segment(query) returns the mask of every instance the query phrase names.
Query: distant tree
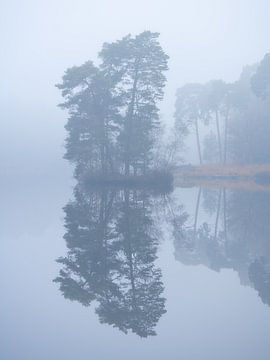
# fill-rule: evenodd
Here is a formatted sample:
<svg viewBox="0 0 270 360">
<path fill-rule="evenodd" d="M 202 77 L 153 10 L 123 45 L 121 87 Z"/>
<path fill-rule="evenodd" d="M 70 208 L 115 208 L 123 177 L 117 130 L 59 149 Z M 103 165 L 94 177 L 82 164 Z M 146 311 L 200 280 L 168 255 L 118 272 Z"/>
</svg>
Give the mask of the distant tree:
<svg viewBox="0 0 270 360">
<path fill-rule="evenodd" d="M 151 151 L 154 145 L 154 129 L 159 126 L 159 114 L 158 103 L 163 97 L 163 90 L 166 80 L 164 73 L 168 68 L 167 63 L 168 57 L 162 49 L 158 41 L 159 34 L 146 31 L 133 38 L 129 35 L 120 40 L 113 43 L 105 43 L 100 54 L 102 61 L 101 68 L 105 73 L 114 78 L 121 77 L 117 84 L 117 92 L 121 100 L 121 104 L 119 108 L 122 118 L 121 129 L 118 139 L 121 149 L 120 157 L 124 164 L 125 175 L 129 175 L 131 166 L 135 174 L 139 167 L 145 173 L 148 167 L 151 165 L 152 155 Z"/>
<path fill-rule="evenodd" d="M 177 90 L 176 96 L 175 111 L 175 130 L 180 140 L 183 136 L 187 135 L 191 128 L 195 130 L 197 146 L 199 161 L 201 165 L 203 161 L 202 155 L 199 126 L 199 122 L 205 119 L 205 110 L 203 102 L 203 97 L 204 89 L 203 85 L 199 84 L 194 84 L 190 83 L 185 85 Z"/>
<path fill-rule="evenodd" d="M 231 159 L 239 163 L 267 163 L 270 159 L 270 144 L 269 140 L 270 128 L 269 116 L 270 110 L 269 101 L 265 98 L 257 97 L 252 90 L 252 80 L 257 71 L 257 65 L 245 67 L 239 79 L 234 85 L 232 94 L 233 106 L 233 120 L 231 123 L 229 131 L 230 141 L 230 151 Z"/>
<path fill-rule="evenodd" d="M 207 163 L 218 163 L 219 159 L 219 150 L 217 138 L 214 132 L 210 130 L 209 134 L 206 135 L 204 139 L 203 156 L 204 161 Z"/>
<path fill-rule="evenodd" d="M 231 85 L 225 83 L 221 80 L 213 80 L 204 85 L 202 84 L 196 84 L 189 83 L 178 89 L 176 96 L 175 113 L 175 129 L 176 133 L 186 136 L 191 129 L 195 130 L 198 154 L 200 164 L 203 164 L 203 153 L 201 143 L 201 132 L 199 128 L 199 124 L 203 124 L 210 127 L 213 121 L 216 127 L 216 133 L 218 148 L 218 161 L 221 163 L 226 163 L 227 159 L 228 125 L 230 115 L 231 103 Z M 207 139 L 207 146 L 210 145 L 208 140 L 211 140 L 213 146 L 213 136 Z M 215 150 L 213 149 L 214 153 L 212 157 L 210 154 L 206 156 L 215 158 Z"/>
<path fill-rule="evenodd" d="M 229 85 L 221 80 L 213 80 L 206 84 L 205 89 L 204 105 L 206 110 L 209 122 L 214 119 L 216 126 L 216 131 L 218 143 L 219 155 L 219 159 L 220 163 L 225 163 L 227 155 L 227 139 L 228 121 L 230 104 L 229 101 Z M 222 141 L 222 133 L 221 120 L 223 120 L 224 141 Z M 224 144 L 224 146 L 221 145 Z"/>
<path fill-rule="evenodd" d="M 251 84 L 253 92 L 259 97 L 265 99 L 270 97 L 270 53 L 269 53 L 264 56 L 264 57 L 262 61 L 260 62 L 256 72 L 251 79 Z"/>
</svg>

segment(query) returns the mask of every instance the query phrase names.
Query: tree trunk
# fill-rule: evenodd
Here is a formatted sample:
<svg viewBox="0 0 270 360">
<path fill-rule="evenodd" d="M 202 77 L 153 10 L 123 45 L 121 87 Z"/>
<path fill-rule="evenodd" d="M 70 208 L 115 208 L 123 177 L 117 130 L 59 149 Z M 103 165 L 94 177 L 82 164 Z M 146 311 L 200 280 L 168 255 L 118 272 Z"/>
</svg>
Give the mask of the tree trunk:
<svg viewBox="0 0 270 360">
<path fill-rule="evenodd" d="M 223 207 L 224 223 L 224 235 L 225 243 L 227 243 L 227 210 L 226 193 L 226 188 L 223 188 Z"/>
<path fill-rule="evenodd" d="M 197 145 L 199 160 L 200 165 L 202 165 L 202 159 L 201 148 L 200 144 L 199 131 L 198 124 L 198 120 L 196 117 L 195 122 L 196 135 Z"/>
<path fill-rule="evenodd" d="M 224 155 L 223 164 L 226 164 L 227 160 L 227 144 L 228 138 L 227 140 L 228 136 L 228 123 L 229 111 L 229 107 L 227 107 L 225 119 L 225 123 L 224 136 Z"/>
<path fill-rule="evenodd" d="M 216 119 L 217 135 L 218 139 L 219 153 L 220 163 L 222 163 L 222 150 L 221 139 L 220 130 L 219 117 L 218 110 L 215 111 Z"/>
<path fill-rule="evenodd" d="M 106 173 L 105 155 L 105 151 L 104 144 L 101 144 L 101 150 L 100 148 L 101 154 L 101 167 L 102 175 L 105 175 Z"/>
<path fill-rule="evenodd" d="M 217 240 L 218 232 L 219 217 L 221 204 L 221 199 L 222 189 L 220 189 L 219 192 L 218 203 L 216 216 L 215 229 L 215 233 L 214 237 L 216 241 Z"/>
<path fill-rule="evenodd" d="M 135 61 L 135 68 L 134 83 L 133 81 L 131 100 L 126 118 L 125 127 L 125 154 L 124 158 L 125 168 L 125 175 L 129 177 L 130 171 L 130 143 L 132 139 L 134 142 L 133 135 L 133 119 L 135 103 L 137 89 L 138 77 L 139 60 L 137 58 Z"/>
<path fill-rule="evenodd" d="M 197 227 L 198 217 L 200 204 L 200 200 L 201 196 L 202 188 L 200 187 L 198 192 L 197 199 L 195 214 L 194 225 L 194 240 L 196 236 Z"/>
<path fill-rule="evenodd" d="M 130 228 L 130 220 L 129 208 L 130 206 L 129 202 L 130 194 L 129 190 L 125 190 L 124 192 L 125 202 L 125 214 L 126 224 L 125 239 L 127 242 L 127 246 L 128 254 L 127 254 L 129 270 L 130 280 L 132 293 L 132 297 L 133 307 L 136 308 L 136 290 L 135 286 L 134 269 L 133 259 L 132 252 Z"/>
</svg>

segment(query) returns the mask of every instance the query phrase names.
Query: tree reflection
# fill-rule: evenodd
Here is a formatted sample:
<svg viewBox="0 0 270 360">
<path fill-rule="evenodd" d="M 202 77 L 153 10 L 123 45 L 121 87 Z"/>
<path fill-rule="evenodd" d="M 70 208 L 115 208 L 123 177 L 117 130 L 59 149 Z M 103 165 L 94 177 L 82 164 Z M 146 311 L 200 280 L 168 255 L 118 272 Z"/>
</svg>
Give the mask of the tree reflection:
<svg viewBox="0 0 270 360">
<path fill-rule="evenodd" d="M 203 200 L 200 201 L 201 192 L 199 189 L 194 212 L 194 222 L 192 226 L 192 214 L 186 214 L 185 221 L 180 224 L 175 216 L 173 232 L 176 259 L 187 265 L 204 265 L 215 271 L 219 271 L 224 268 L 230 268 L 238 272 L 242 284 L 252 286 L 258 293 L 263 302 L 270 305 L 270 241 L 269 243 L 270 225 L 269 219 L 270 211 L 270 194 L 266 192 L 229 191 L 224 188 L 215 190 L 203 190 Z M 210 217 L 210 221 L 204 221 L 199 224 L 198 217 L 200 202 L 201 202 L 204 209 L 204 213 Z"/>
<path fill-rule="evenodd" d="M 270 193 L 233 191 L 224 188 L 213 190 L 198 189 L 195 194 L 193 212 L 188 213 L 181 199 L 176 195 L 168 195 L 155 197 L 145 189 L 113 189 L 109 188 L 87 189 L 81 185 L 76 185 L 73 200 L 64 207 L 66 233 L 64 237 L 68 250 L 67 255 L 57 260 L 61 267 L 59 275 L 54 281 L 59 284 L 63 296 L 70 300 L 79 302 L 86 307 L 95 304 L 99 321 L 117 328 L 125 333 L 133 332 L 142 337 L 156 335 L 156 326 L 161 316 L 166 312 L 161 270 L 156 264 L 158 249 L 162 235 L 161 226 L 164 222 L 164 229 L 171 234 L 174 242 L 176 260 L 188 265 L 204 265 L 217 272 L 225 268 L 236 270 L 239 275 L 241 283 L 252 287 L 257 291 L 262 301 L 270 306 L 270 245 L 269 241 L 270 227 Z"/>
<path fill-rule="evenodd" d="M 64 209 L 66 233 L 64 237 L 68 248 L 67 256 L 57 260 L 62 266 L 59 275 L 54 281 L 60 284 L 60 289 L 66 299 L 79 301 L 82 305 L 89 306 L 93 301 L 97 302 L 96 312 L 101 323 L 107 323 L 126 333 L 130 330 L 140 336 L 145 337 L 156 334 L 155 329 L 160 317 L 165 313 L 165 299 L 162 295 L 164 289 L 161 277 L 161 270 L 155 265 L 159 241 L 151 213 L 153 198 L 143 190 L 131 190 L 127 189 L 119 191 L 109 189 L 87 190 L 78 185 L 75 190 L 75 200 L 67 204 Z"/>
<path fill-rule="evenodd" d="M 264 303 L 270 306 L 270 261 L 262 257 L 258 259 L 257 259 L 252 263 L 250 264 L 249 271 L 249 277 L 254 287 L 257 291 L 260 297 Z"/>
</svg>

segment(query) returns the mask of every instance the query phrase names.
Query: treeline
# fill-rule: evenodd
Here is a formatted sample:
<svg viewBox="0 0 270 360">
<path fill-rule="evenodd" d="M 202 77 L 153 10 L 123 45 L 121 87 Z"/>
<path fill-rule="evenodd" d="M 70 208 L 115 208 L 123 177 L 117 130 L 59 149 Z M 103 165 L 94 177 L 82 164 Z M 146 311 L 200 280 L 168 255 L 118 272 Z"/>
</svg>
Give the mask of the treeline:
<svg viewBox="0 0 270 360">
<path fill-rule="evenodd" d="M 92 61 L 67 69 L 60 84 L 56 85 L 61 91 L 65 101 L 58 106 L 68 110 L 69 118 L 66 127 L 68 134 L 66 141 L 66 158 L 75 164 L 75 175 L 78 177 L 86 173 L 103 175 L 116 174 L 131 175 L 144 174 L 153 167 L 154 161 L 153 157 L 155 145 L 160 126 L 158 102 L 163 99 L 163 90 L 166 80 L 164 73 L 168 68 L 167 63 L 168 57 L 161 48 L 158 40 L 159 34 L 146 31 L 133 38 L 129 35 L 116 42 L 104 44 L 99 54 L 100 66 L 95 65 Z"/>
<path fill-rule="evenodd" d="M 75 174 L 77 178 L 86 174 L 100 178 L 110 178 L 110 176 L 122 175 L 126 177 L 146 174 L 157 167 L 175 161 L 179 150 L 188 134 L 194 134 L 196 138 L 199 163 L 265 163 L 270 161 L 270 144 L 269 140 L 270 126 L 269 118 L 270 112 L 270 53 L 258 64 L 245 67 L 238 81 L 229 84 L 221 80 L 212 80 L 205 84 L 189 83 L 179 88 L 176 95 L 175 114 L 175 124 L 171 138 L 166 144 L 162 143 L 162 130 L 159 114 L 159 103 L 163 98 L 166 80 L 165 73 L 168 69 L 168 57 L 159 44 L 159 34 L 146 31 L 134 37 L 129 35 L 116 42 L 104 44 L 99 54 L 100 63 L 97 67 L 92 61 L 67 69 L 60 84 L 56 85 L 61 91 L 64 101 L 59 107 L 67 110 L 69 115 L 66 127 L 67 133 L 65 158 L 75 164 Z"/>
<path fill-rule="evenodd" d="M 182 137 L 193 133 L 196 137 L 198 156 L 200 164 L 207 163 L 225 163 L 229 162 L 244 163 L 266 163 L 270 161 L 270 144 L 269 140 L 270 128 L 270 54 L 267 54 L 259 64 L 245 67 L 238 81 L 234 83 L 226 83 L 221 80 L 213 80 L 205 84 L 189 83 L 178 89 L 176 96 L 175 115 L 175 131 Z"/>
</svg>

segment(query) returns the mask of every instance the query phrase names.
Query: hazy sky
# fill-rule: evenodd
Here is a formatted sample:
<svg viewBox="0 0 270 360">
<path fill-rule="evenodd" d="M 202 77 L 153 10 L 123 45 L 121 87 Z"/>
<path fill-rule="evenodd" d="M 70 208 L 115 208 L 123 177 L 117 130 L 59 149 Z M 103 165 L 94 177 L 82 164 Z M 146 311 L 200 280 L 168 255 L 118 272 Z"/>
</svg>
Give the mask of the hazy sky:
<svg viewBox="0 0 270 360">
<path fill-rule="evenodd" d="M 187 82 L 194 81 L 203 82 L 213 78 L 222 78 L 227 81 L 236 80 L 243 65 L 253 63 L 261 59 L 270 48 L 269 36 L 270 32 L 270 2 L 266 0 L 159 0 L 133 0 L 53 0 L 0 0 L 0 33 L 2 53 L 1 60 L 1 110 L 0 160 L 3 166 L 17 172 L 31 163 L 36 165 L 36 171 L 42 171 L 41 167 L 52 166 L 60 160 L 64 134 L 63 127 L 65 116 L 55 105 L 61 101 L 59 92 L 53 85 L 59 81 L 65 69 L 73 65 L 79 65 L 90 58 L 94 60 L 104 41 L 113 41 L 129 33 L 135 34 L 145 30 L 157 31 L 161 33 L 161 43 L 170 57 L 170 69 L 165 101 L 162 107 L 163 117 L 167 123 L 172 119 L 175 89 Z"/>
</svg>

